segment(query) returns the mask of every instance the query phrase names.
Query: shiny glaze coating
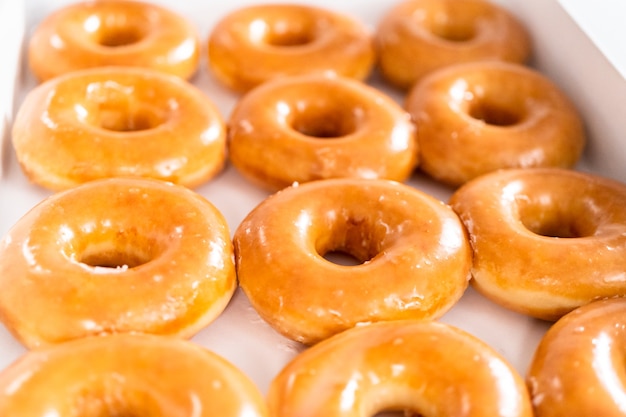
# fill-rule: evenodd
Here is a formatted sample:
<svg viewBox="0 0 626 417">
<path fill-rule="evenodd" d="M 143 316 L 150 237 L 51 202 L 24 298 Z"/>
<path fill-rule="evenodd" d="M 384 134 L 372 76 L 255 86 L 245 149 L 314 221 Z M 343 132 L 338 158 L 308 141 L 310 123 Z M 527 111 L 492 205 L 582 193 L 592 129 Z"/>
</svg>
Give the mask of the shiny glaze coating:
<svg viewBox="0 0 626 417">
<path fill-rule="evenodd" d="M 389 97 L 358 81 L 342 77 L 314 75 L 307 75 L 270 81 L 245 95 L 234 109 L 228 122 L 229 157 L 233 164 L 246 178 L 267 189 L 277 190 L 297 182 L 302 183 L 314 180 L 343 177 L 375 179 L 379 178 L 403 181 L 410 176 L 418 162 L 415 130 L 408 113 Z"/>
<path fill-rule="evenodd" d="M 456 303 L 467 287 L 471 263 L 470 248 L 463 228 L 458 218 L 445 204 L 422 192 L 403 184 L 385 180 L 329 179 L 287 188 L 271 196 L 256 207 L 237 228 L 234 237 L 236 264 L 240 285 L 259 314 L 280 333 L 294 340 L 307 344 L 313 344 L 360 323 L 399 319 L 440 317 Z M 325 256 L 338 252 L 348 254 L 358 261 L 358 265 L 343 265 L 327 260 Z"/>
<path fill-rule="evenodd" d="M 315 345 L 292 360 L 271 383 L 268 400 L 271 415 L 277 417 L 341 417 L 373 416 L 382 411 L 407 410 L 421 416 L 506 417 L 532 417 L 530 401 L 522 377 L 493 349 L 472 335 L 452 326 L 430 321 L 396 321 L 378 323 L 351 329 Z"/>
<path fill-rule="evenodd" d="M 85 70 L 59 77 L 42 84 L 29 92 L 18 111 L 13 127 L 12 138 L 17 158 L 25 174 L 35 183 L 54 190 L 66 189 L 94 179 L 121 176 L 135 176 L 161 179 L 192 187 L 200 185 L 222 170 L 226 157 L 226 135 L 224 122 L 215 105 L 194 86 L 176 77 L 143 69 L 112 67 Z"/>
<path fill-rule="evenodd" d="M 409 92 L 405 104 L 417 127 L 422 170 L 441 182 L 454 186 L 458 186 L 480 175 L 502 168 L 571 167 L 580 159 L 585 143 L 585 132 L 579 114 L 566 95 L 549 79 L 537 72 L 521 65 L 501 62 L 484 62 L 455 65 L 435 72 L 424 79 Z"/>
<path fill-rule="evenodd" d="M 624 369 L 624 343 L 626 339 L 626 299 L 616 298 L 614 299 L 596 301 L 581 307 L 564 316 L 551 327 L 538 345 L 528 371 L 527 378 L 528 387 L 531 394 L 536 417 L 559 417 L 563 416 L 578 417 L 588 416 L 623 417 L 626 413 L 624 400 L 626 377 Z"/>
<path fill-rule="evenodd" d="M 542 319 L 555 320 L 570 311 L 595 299 L 626 295 L 626 185 L 609 179 L 590 174 L 557 168 L 538 168 L 507 170 L 488 174 L 466 184 L 452 195 L 450 205 L 467 227 L 474 254 L 472 273 L 474 286 L 492 300 L 513 310 Z"/>
<path fill-rule="evenodd" d="M 0 242 L 0 318 L 9 330 L 27 347 L 57 343 L 90 335 L 127 332 L 139 332 L 189 337 L 214 320 L 224 309 L 235 290 L 236 282 L 232 243 L 224 218 L 210 202 L 184 187 L 160 181 L 144 179 L 107 179 L 92 182 L 48 197 L 21 218 Z"/>
<path fill-rule="evenodd" d="M 262 396 L 252 382 L 233 365 L 214 353 L 188 341 L 160 336 L 125 334 L 85 338 L 28 352 L 0 373 L 0 415 L 27 417 L 58 416 L 68 417 L 96 416 L 241 417 L 267 417 L 267 408 Z"/>
<path fill-rule="evenodd" d="M 401 89 L 408 89 L 430 72 L 451 65 L 467 62 L 486 60 L 494 60 L 521 63 L 525 62 L 530 54 L 531 46 L 528 34 L 523 25 L 505 9 L 488 1 L 480 0 L 406 0 L 390 9 L 381 20 L 375 35 L 375 40 L 381 73 L 387 81 Z"/>
<path fill-rule="evenodd" d="M 221 19 L 211 32 L 208 42 L 209 67 L 218 80 L 235 91 L 244 92 L 270 79 L 287 76 L 329 73 L 362 80 L 368 76 L 374 64 L 375 54 L 371 34 L 365 25 L 349 16 L 329 10 L 308 5 L 286 4 L 264 4 L 240 8 Z"/>
<path fill-rule="evenodd" d="M 194 27 L 186 19 L 158 5 L 135 1 L 119 0 L 102 1 L 92 0 L 68 5 L 52 13 L 41 22 L 35 30 L 28 45 L 28 59 L 31 70 L 39 80 L 44 81 L 57 76 L 78 70 L 96 67 L 111 66 L 128 66 L 154 69 L 186 79 L 191 77 L 197 69 L 199 61 L 199 38 Z"/>
</svg>

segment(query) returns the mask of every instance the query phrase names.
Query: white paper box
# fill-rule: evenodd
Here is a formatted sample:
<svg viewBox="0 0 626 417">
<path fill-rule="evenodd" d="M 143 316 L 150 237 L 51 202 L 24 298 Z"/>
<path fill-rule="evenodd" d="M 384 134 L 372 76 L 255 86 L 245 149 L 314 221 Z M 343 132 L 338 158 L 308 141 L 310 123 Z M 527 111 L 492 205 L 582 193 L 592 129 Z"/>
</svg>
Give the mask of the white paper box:
<svg viewBox="0 0 626 417">
<path fill-rule="evenodd" d="M 2 168 L 5 158 L 5 154 L 8 150 L 9 132 L 14 111 L 17 90 L 16 86 L 19 82 L 21 53 L 24 34 L 25 16 L 25 8 L 22 0 L 1 0 L 0 5 L 0 57 L 3 57 L 0 61 L 0 179 L 4 173 Z"/>
<path fill-rule="evenodd" d="M 562 4 L 575 8 L 576 0 L 500 0 L 503 4 L 524 22 L 532 34 L 534 45 L 533 64 L 557 83 L 571 97 L 583 116 L 590 135 L 587 149 L 580 169 L 589 170 L 626 182 L 626 150 L 623 128 L 626 124 L 626 82 L 612 61 L 607 59 L 597 46 L 598 42 L 588 37 Z M 288 360 L 303 348 L 278 335 L 257 316 L 242 293 L 238 292 L 228 308 L 219 319 L 197 335 L 192 340 L 221 354 L 247 373 L 265 393 L 272 378 Z M 548 326 L 544 323 L 504 310 L 470 289 L 456 307 L 444 316 L 443 321 L 459 326 L 481 338 L 494 347 L 524 374 L 538 341 Z M 238 98 L 216 83 L 206 69 L 206 40 L 211 28 L 220 17 L 237 6 L 249 4 L 251 0 L 209 1 L 160 1 L 164 4 L 186 16 L 198 27 L 204 44 L 203 63 L 193 82 L 217 103 L 225 118 Z M 248 183 L 231 167 L 216 179 L 196 189 L 221 209 L 233 231 L 248 212 L 268 194 Z M 0 235 L 4 235 L 27 210 L 51 193 L 27 182 L 18 166 L 11 149 L 7 147 L 3 163 L 4 177 L 0 183 Z M 379 18 L 395 1 L 367 0 L 309 0 L 305 2 L 349 13 L 374 27 Z M 67 2 L 63 0 L 32 0 L 26 3 L 27 26 L 26 37 L 44 16 Z M 26 352 L 0 324 L 0 370 Z M 409 182 L 445 201 L 449 195 L 449 190 L 418 176 Z M 10 85 L 19 68 L 4 65 L 11 60 L 3 58 L 0 83 Z M 32 75 L 25 69 L 25 78 L 18 88 L 18 97 L 34 85 Z M 17 50 L 4 43 L 5 35 L 1 35 L 2 56 L 6 57 L 7 46 L 17 61 Z M 609 49 L 623 47 L 621 43 L 626 37 L 622 34 Z M 7 4 L 16 5 L 15 0 L 0 0 L 0 13 Z M 3 100 L 1 109 L 9 115 L 11 108 Z M 20 36 L 20 25 L 10 31 Z"/>
</svg>

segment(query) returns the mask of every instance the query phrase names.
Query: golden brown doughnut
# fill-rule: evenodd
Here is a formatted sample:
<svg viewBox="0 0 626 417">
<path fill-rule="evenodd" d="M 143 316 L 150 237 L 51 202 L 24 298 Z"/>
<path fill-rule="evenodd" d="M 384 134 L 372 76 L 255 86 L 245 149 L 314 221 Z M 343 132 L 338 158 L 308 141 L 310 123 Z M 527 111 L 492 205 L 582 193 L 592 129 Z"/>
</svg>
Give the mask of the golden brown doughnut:
<svg viewBox="0 0 626 417">
<path fill-rule="evenodd" d="M 203 197 L 181 186 L 156 180 L 116 178 L 94 181 L 48 197 L 20 219 L 0 242 L 0 320 L 27 347 L 57 343 L 90 335 L 129 332 L 138 332 L 189 337 L 210 323 L 223 311 L 235 290 L 236 282 L 232 245 L 228 228 L 221 213 Z"/>
<path fill-rule="evenodd" d="M 488 298 L 513 310 L 542 319 L 555 320 L 570 311 L 595 299 L 626 295 L 626 185 L 597 175 L 556 168 L 504 170 L 482 176 L 466 184 L 452 195 L 450 205 L 467 227 L 474 255 L 472 271 L 473 285 Z"/>
<path fill-rule="evenodd" d="M 315 417 L 319 416 L 338 417 L 374 416 L 383 411 L 409 411 L 420 416 L 449 416 L 482 417 L 487 416 L 532 417 L 532 409 L 523 379 L 496 351 L 474 336 L 452 326 L 430 321 L 397 321 L 376 323 L 347 330 L 312 347 L 295 357 L 272 381 L 268 396 L 270 415 L 277 417 Z"/>
<path fill-rule="evenodd" d="M 387 180 L 329 179 L 293 186 L 274 194 L 261 203 L 241 222 L 234 234 L 236 265 L 240 285 L 255 309 L 274 329 L 291 339 L 307 344 L 313 344 L 341 331 L 361 323 L 412 318 L 435 318 L 444 314 L 462 295 L 467 286 L 471 261 L 470 250 L 464 230 L 457 216 L 442 202 L 418 190 L 403 184 Z M 358 265 L 340 265 L 324 258 L 327 254 L 337 252 L 349 254 L 358 261 Z"/>
<path fill-rule="evenodd" d="M 191 342 L 162 336 L 124 334 L 85 338 L 28 352 L 0 373 L 0 416 L 135 416 L 206 417 L 211 416 L 234 417 L 267 417 L 267 407 L 263 397 L 251 380 L 224 358 Z"/>
<path fill-rule="evenodd" d="M 588 416 L 621 417 L 625 415 L 624 404 L 626 375 L 624 370 L 626 330 L 626 299 L 618 298 L 607 300 L 597 301 L 581 307 L 564 316 L 551 327 L 540 342 L 532 359 L 527 376 L 528 387 L 531 394 L 536 417 L 559 417 L 564 416 L 577 417 Z"/>
<path fill-rule="evenodd" d="M 585 134 L 580 116 L 566 95 L 550 80 L 536 71 L 520 65 L 501 62 L 484 62 L 455 65 L 432 73 L 415 86 L 408 94 L 405 105 L 416 125 L 422 170 L 437 180 L 453 186 L 458 186 L 477 176 L 499 169 L 508 168 L 557 167 L 570 168 L 578 161 L 584 148 Z"/>
<path fill-rule="evenodd" d="M 495 60 L 522 63 L 526 61 L 530 53 L 531 48 L 529 36 L 524 26 L 505 9 L 489 1 L 481 0 L 406 0 L 391 8 L 382 18 L 375 35 L 375 41 L 381 72 L 384 78 L 392 84 L 402 89 L 408 89 L 430 72 L 443 67 L 460 63 L 487 60 Z"/>
<path fill-rule="evenodd" d="M 302 183 L 314 180 L 342 177 L 365 178 L 369 179 L 380 178 L 402 181 L 409 177 L 417 164 L 417 147 L 414 127 L 407 112 L 391 99 L 375 89 L 355 80 L 334 76 L 306 75 L 272 80 L 256 88 L 241 99 L 232 112 L 228 124 L 229 152 L 230 161 L 246 178 L 267 189 L 277 190 L 297 182 Z"/>
<path fill-rule="evenodd" d="M 374 64 L 375 56 L 371 33 L 362 23 L 349 16 L 330 10 L 309 5 L 297 4 L 275 4 L 271 3 L 243 7 L 222 18 L 213 29 L 208 40 L 209 67 L 219 81 L 235 91 L 244 92 L 270 79 L 286 76 L 329 73 L 362 80 L 368 76 Z"/>
<path fill-rule="evenodd" d="M 135 176 L 161 179 L 192 187 L 200 185 L 221 171 L 226 160 L 226 136 L 224 122 L 215 105 L 196 87 L 176 77 L 145 69 L 111 67 L 85 70 L 61 76 L 40 85 L 28 93 L 17 113 L 13 127 L 12 138 L 17 158 L 23 170 L 32 182 L 54 190 L 66 189 L 94 179 L 121 176 Z"/>
<path fill-rule="evenodd" d="M 110 0 L 104 1 L 90 0 L 64 6 L 46 17 L 36 28 L 28 45 L 28 59 L 30 67 L 37 78 L 42 81 L 70 72 L 88 68 L 108 66 L 128 66 L 154 69 L 185 78 L 190 78 L 196 71 L 199 60 L 199 37 L 194 27 L 183 17 L 161 6 L 132 0 Z"/>
</svg>

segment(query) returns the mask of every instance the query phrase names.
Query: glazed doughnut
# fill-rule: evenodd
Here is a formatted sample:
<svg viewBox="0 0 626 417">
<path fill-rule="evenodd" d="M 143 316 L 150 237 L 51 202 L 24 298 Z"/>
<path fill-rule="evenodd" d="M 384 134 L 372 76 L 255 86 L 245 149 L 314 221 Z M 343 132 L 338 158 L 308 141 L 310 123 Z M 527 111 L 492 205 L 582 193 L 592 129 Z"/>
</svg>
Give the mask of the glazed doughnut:
<svg viewBox="0 0 626 417">
<path fill-rule="evenodd" d="M 240 8 L 221 19 L 211 32 L 208 42 L 209 66 L 217 80 L 235 91 L 244 92 L 270 79 L 278 77 L 310 74 L 330 73 L 362 80 L 368 76 L 374 64 L 375 54 L 371 33 L 365 25 L 347 15 L 309 5 L 285 4 L 262 4 Z"/>
<path fill-rule="evenodd" d="M 347 330 L 314 346 L 295 357 L 271 382 L 268 397 L 270 415 L 278 417 L 351 416 L 374 416 L 383 411 L 408 411 L 420 416 L 485 416 L 532 417 L 532 407 L 522 377 L 493 349 L 472 335 L 450 325 L 429 321 L 396 321 L 376 323 Z"/>
<path fill-rule="evenodd" d="M 624 416 L 623 398 L 626 394 L 624 387 L 624 342 L 626 335 L 626 300 L 622 298 L 597 301 L 581 307 L 568 314 L 555 323 L 544 336 L 536 350 L 528 371 L 527 380 L 535 411 L 536 417 L 565 416 L 589 416 L 593 415 L 611 417 Z"/>
<path fill-rule="evenodd" d="M 28 45 L 28 59 L 31 70 L 39 80 L 44 81 L 57 76 L 82 69 L 107 66 L 128 66 L 154 69 L 185 78 L 190 78 L 197 69 L 199 61 L 199 38 L 195 29 L 186 19 L 171 11 L 157 5 L 131 0 L 109 0 L 105 1 L 89 0 L 65 6 L 46 17 L 36 28 Z"/>
<path fill-rule="evenodd" d="M 124 334 L 85 338 L 28 352 L 0 373 L 0 415 L 7 416 L 163 416 L 173 417 L 210 416 L 238 417 L 242 416 L 267 417 L 267 407 L 261 394 L 251 380 L 226 359 L 189 341 L 157 336 Z"/>
<path fill-rule="evenodd" d="M 524 26 L 504 8 L 485 0 L 406 0 L 393 7 L 383 16 L 375 34 L 375 42 L 381 73 L 385 79 L 398 88 L 408 89 L 430 72 L 434 70 L 455 64 L 475 61 L 490 60 L 524 63 L 530 54 L 531 45 L 528 33 Z"/>
<path fill-rule="evenodd" d="M 290 339 L 310 345 L 360 323 L 413 318 L 438 318 L 451 308 L 462 295 L 467 287 L 471 262 L 469 243 L 458 217 L 442 202 L 409 186 L 387 180 L 329 179 L 289 187 L 272 195 L 252 210 L 235 231 L 234 238 L 236 265 L 240 285 L 255 309 L 273 328 Z M 357 265 L 340 265 L 324 257 L 335 253 L 348 254 L 358 261 Z"/>
<path fill-rule="evenodd" d="M 226 141 L 225 124 L 215 105 L 197 88 L 178 78 L 158 72 L 141 69 L 111 67 L 85 70 L 58 77 L 40 85 L 28 93 L 17 113 L 13 127 L 12 138 L 16 156 L 23 170 L 32 182 L 54 190 L 66 189 L 95 179 L 122 176 L 137 176 L 165 180 L 190 187 L 198 186 L 222 171 L 226 157 Z"/>
<path fill-rule="evenodd" d="M 457 65 L 436 71 L 424 79 L 410 91 L 404 104 L 416 123 L 422 170 L 437 180 L 453 186 L 458 186 L 477 176 L 503 168 L 556 167 L 570 168 L 578 161 L 584 148 L 585 134 L 580 116 L 566 95 L 551 81 L 536 71 L 520 65 L 501 62 L 482 62 Z"/>
<path fill-rule="evenodd" d="M 136 332 L 189 337 L 213 321 L 225 308 L 235 289 L 236 283 L 232 244 L 228 228 L 222 215 L 209 201 L 184 187 L 156 180 L 115 178 L 94 181 L 48 197 L 21 218 L 0 242 L 0 319 L 19 341 L 28 347 L 58 343 L 90 335 L 130 332 Z"/>
<path fill-rule="evenodd" d="M 595 175 L 558 168 L 505 170 L 485 175 L 466 184 L 452 195 L 450 204 L 468 229 L 474 256 L 472 271 L 473 285 L 488 298 L 513 310 L 542 319 L 554 320 L 574 309 L 595 299 L 626 295 L 626 185 Z"/>
<path fill-rule="evenodd" d="M 232 112 L 228 124 L 229 156 L 232 163 L 244 177 L 267 189 L 277 190 L 297 182 L 302 183 L 314 180 L 342 177 L 369 178 L 380 178 L 402 181 L 409 177 L 418 163 L 415 129 L 407 112 L 391 99 L 373 88 L 358 81 L 343 77 L 316 75 L 306 75 L 272 80 L 250 92 L 239 101 Z"/>
</svg>

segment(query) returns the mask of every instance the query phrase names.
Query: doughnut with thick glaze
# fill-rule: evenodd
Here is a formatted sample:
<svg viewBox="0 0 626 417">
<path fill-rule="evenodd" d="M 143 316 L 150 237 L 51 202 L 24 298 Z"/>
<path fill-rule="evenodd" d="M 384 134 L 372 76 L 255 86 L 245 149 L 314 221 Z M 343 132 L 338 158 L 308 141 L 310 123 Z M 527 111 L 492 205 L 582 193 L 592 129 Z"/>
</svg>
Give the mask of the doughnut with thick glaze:
<svg viewBox="0 0 626 417">
<path fill-rule="evenodd" d="M 375 35 L 375 40 L 381 72 L 384 78 L 392 84 L 402 89 L 408 89 L 423 78 L 428 73 L 440 68 L 460 63 L 487 60 L 495 60 L 519 63 L 524 63 L 530 54 L 531 48 L 530 38 L 524 26 L 513 15 L 503 8 L 489 1 L 481 0 L 408 0 L 400 3 L 388 11 L 382 18 Z"/>
<path fill-rule="evenodd" d="M 417 126 L 417 138 L 420 151 L 420 166 L 422 170 L 437 180 L 453 186 L 458 186 L 477 176 L 500 169 L 513 168 L 557 167 L 570 168 L 578 162 L 585 144 L 585 132 L 580 115 L 565 93 L 553 82 L 535 70 L 516 64 L 501 62 L 480 62 L 452 66 L 432 73 L 411 89 L 406 99 L 405 106 Z"/>
<path fill-rule="evenodd" d="M 212 178 L 223 169 L 226 158 L 226 135 L 224 121 L 216 106 L 198 89 L 180 78 L 151 70 L 132 68 L 110 67 L 85 70 L 61 76 L 40 85 L 28 93 L 17 113 L 12 132 L 12 139 L 17 159 L 28 178 L 36 184 L 55 190 L 67 189 L 91 180 L 120 176 L 146 177 L 170 181 L 193 188 Z"/>
<path fill-rule="evenodd" d="M 576 417 L 590 416 L 621 417 L 625 415 L 624 404 L 626 375 L 624 371 L 626 330 L 626 299 L 616 298 L 597 301 L 581 307 L 564 316 L 551 327 L 541 340 L 533 356 L 527 375 L 527 381 L 533 404 L 536 417 L 559 417 L 563 416 Z"/>
<path fill-rule="evenodd" d="M 268 395 L 270 414 L 276 417 L 344 417 L 373 416 L 384 411 L 409 411 L 404 415 L 481 417 L 488 416 L 511 417 L 532 417 L 532 409 L 523 379 L 499 353 L 477 338 L 452 326 L 431 321 L 396 321 L 376 323 L 347 330 L 314 346 L 294 358 L 272 381 Z"/>
<path fill-rule="evenodd" d="M 228 122 L 228 141 L 230 162 L 247 178 L 258 185 L 274 191 L 290 185 L 295 182 L 301 183 L 322 179 L 345 177 L 374 179 L 378 178 L 403 181 L 409 177 L 418 163 L 418 153 L 414 127 L 407 112 L 389 97 L 369 86 L 355 80 L 337 76 L 305 75 L 269 81 L 250 92 L 239 101 L 232 112 Z"/>
<path fill-rule="evenodd" d="M 587 173 L 555 168 L 504 170 L 485 175 L 467 183 L 451 196 L 450 205 L 466 226 L 473 250 L 472 285 L 489 298 L 510 309 L 542 319 L 555 320 L 573 309 L 597 299 L 626 295 L 626 185 L 610 179 Z"/>
<path fill-rule="evenodd" d="M 296 75 L 329 73 L 362 80 L 368 76 L 374 64 L 375 56 L 371 33 L 365 25 L 349 16 L 331 10 L 303 4 L 261 4 L 241 8 L 229 14 L 219 21 L 210 34 L 208 42 L 209 68 L 218 80 L 235 91 L 244 92 L 273 78 Z"/>
<path fill-rule="evenodd" d="M 0 243 L 0 320 L 27 347 L 57 343 L 90 335 L 129 332 L 137 332 L 189 337 L 210 323 L 223 311 L 235 290 L 236 282 L 232 243 L 227 225 L 221 213 L 206 199 L 184 187 L 156 180 L 115 178 L 95 181 L 50 196 L 32 209 L 15 224 Z"/>
<path fill-rule="evenodd" d="M 174 12 L 156 4 L 125 0 L 112 0 L 102 1 L 90 0 L 65 6 L 46 17 L 36 28 L 28 44 L 28 60 L 31 70 L 39 80 L 44 81 L 63 74 L 83 69 L 107 66 L 128 66 L 154 69 L 187 79 L 191 77 L 197 69 L 199 61 L 199 37 L 194 27 L 186 19 Z"/>
<path fill-rule="evenodd" d="M 311 182 L 283 189 L 262 202 L 241 222 L 234 235 L 236 266 L 241 287 L 258 313 L 280 333 L 298 342 L 313 344 L 360 323 L 399 319 L 440 317 L 458 301 L 467 287 L 471 262 L 470 248 L 462 224 L 450 208 L 435 198 L 407 185 L 387 180 L 330 179 Z M 345 253 L 355 258 L 357 265 L 339 265 L 324 257 L 336 252 Z"/>
<path fill-rule="evenodd" d="M 124 334 L 85 338 L 28 352 L 0 373 L 0 416 L 131 416 L 206 417 L 212 416 L 235 417 L 267 417 L 267 408 L 263 396 L 247 376 L 224 358 L 191 342 L 162 336 Z"/>
</svg>

